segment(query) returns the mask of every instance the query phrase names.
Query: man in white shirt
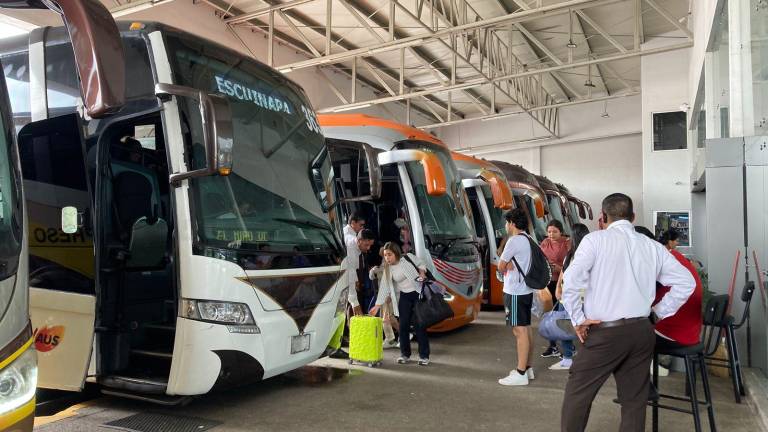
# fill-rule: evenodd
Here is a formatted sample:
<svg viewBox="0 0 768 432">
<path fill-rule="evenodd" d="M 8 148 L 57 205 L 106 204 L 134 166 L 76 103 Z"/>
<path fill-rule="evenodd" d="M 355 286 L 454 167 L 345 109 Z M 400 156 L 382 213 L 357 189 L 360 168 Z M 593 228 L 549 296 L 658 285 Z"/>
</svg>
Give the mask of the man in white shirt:
<svg viewBox="0 0 768 432">
<path fill-rule="evenodd" d="M 602 219 L 607 228 L 587 235 L 580 244 L 564 276 L 562 303 L 570 316 L 578 337 L 584 345 L 574 360 L 566 388 L 562 410 L 561 427 L 562 432 L 585 431 L 592 402 L 604 382 L 613 374 L 616 379 L 618 398 L 621 404 L 621 431 L 644 431 L 649 383 L 649 369 L 655 342 L 654 328 L 651 320 L 660 320 L 673 315 L 683 305 L 695 288 L 694 277 L 662 245 L 636 232 L 631 223 L 634 218 L 632 199 L 624 194 L 612 194 L 604 199 L 602 205 Z M 657 281 L 672 288 L 652 310 L 651 305 L 655 298 Z"/>
<path fill-rule="evenodd" d="M 364 255 L 369 251 L 375 240 L 375 237 L 372 231 L 368 229 L 362 229 L 357 235 L 354 241 L 347 243 L 347 273 L 349 286 L 348 293 L 348 301 L 353 310 L 354 315 L 363 315 L 363 310 L 360 304 L 360 300 L 364 301 L 367 299 L 359 299 L 359 294 L 363 287 L 362 285 L 368 273 Z"/>
<path fill-rule="evenodd" d="M 506 230 L 511 237 L 507 240 L 500 258 L 499 271 L 504 274 L 504 282 L 503 286 L 507 325 L 511 326 L 516 339 L 517 357 L 517 368 L 511 371 L 508 376 L 499 380 L 499 384 L 507 386 L 515 386 L 528 385 L 529 379 L 533 379 L 533 371 L 531 367 L 532 355 L 532 347 L 531 312 L 533 301 L 533 290 L 526 285 L 521 269 L 525 272 L 529 272 L 532 251 L 530 243 L 525 231 L 528 226 L 528 220 L 525 211 L 519 207 L 506 213 Z"/>
<path fill-rule="evenodd" d="M 349 244 L 355 241 L 358 233 L 365 227 L 366 221 L 364 217 L 358 212 L 354 212 L 349 218 L 348 224 L 344 226 L 343 231 L 344 241 L 348 248 Z"/>
</svg>

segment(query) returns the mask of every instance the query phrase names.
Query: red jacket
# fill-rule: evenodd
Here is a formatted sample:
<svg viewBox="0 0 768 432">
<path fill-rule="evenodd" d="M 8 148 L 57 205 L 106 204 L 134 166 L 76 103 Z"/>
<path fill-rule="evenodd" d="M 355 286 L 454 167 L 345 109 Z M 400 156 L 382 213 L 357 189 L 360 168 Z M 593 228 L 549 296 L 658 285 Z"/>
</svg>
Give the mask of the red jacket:
<svg viewBox="0 0 768 432">
<path fill-rule="evenodd" d="M 658 322 L 655 327 L 656 332 L 682 345 L 694 345 L 700 343 L 700 336 L 703 318 L 702 313 L 702 297 L 703 293 L 702 284 L 697 271 L 689 260 L 675 249 L 670 251 L 680 263 L 690 271 L 694 278 L 696 283 L 695 289 L 689 298 L 675 314 Z M 669 287 L 659 286 L 657 289 L 656 297 L 654 304 L 658 303 L 661 299 L 670 289 Z"/>
</svg>

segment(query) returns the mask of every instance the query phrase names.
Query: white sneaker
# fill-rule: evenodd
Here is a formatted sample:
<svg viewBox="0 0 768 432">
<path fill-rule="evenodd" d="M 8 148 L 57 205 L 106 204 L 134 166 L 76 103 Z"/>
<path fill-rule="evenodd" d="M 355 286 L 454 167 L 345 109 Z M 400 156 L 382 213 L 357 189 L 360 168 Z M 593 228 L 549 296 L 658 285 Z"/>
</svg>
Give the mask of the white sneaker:
<svg viewBox="0 0 768 432">
<path fill-rule="evenodd" d="M 423 366 L 427 366 L 431 363 L 430 362 L 429 358 L 420 358 L 418 362 L 418 365 Z"/>
<path fill-rule="evenodd" d="M 549 367 L 550 370 L 569 370 L 572 364 L 572 360 L 563 360 Z"/>
<path fill-rule="evenodd" d="M 398 348 L 399 346 L 398 342 L 396 340 L 392 340 L 390 341 L 384 341 L 383 345 L 383 349 L 391 349 Z"/>
<path fill-rule="evenodd" d="M 526 374 L 529 380 L 533 380 L 535 379 L 535 375 L 532 367 L 526 370 Z M 515 371 L 517 370 L 511 370 L 510 373 L 510 375 L 518 373 Z"/>
<path fill-rule="evenodd" d="M 397 358 L 396 362 L 399 364 L 407 364 L 410 360 L 410 358 L 408 357 L 401 356 Z"/>
<path fill-rule="evenodd" d="M 509 376 L 498 380 L 498 383 L 505 386 L 524 386 L 529 384 L 528 373 L 521 374 L 515 370 L 511 372 Z"/>
</svg>

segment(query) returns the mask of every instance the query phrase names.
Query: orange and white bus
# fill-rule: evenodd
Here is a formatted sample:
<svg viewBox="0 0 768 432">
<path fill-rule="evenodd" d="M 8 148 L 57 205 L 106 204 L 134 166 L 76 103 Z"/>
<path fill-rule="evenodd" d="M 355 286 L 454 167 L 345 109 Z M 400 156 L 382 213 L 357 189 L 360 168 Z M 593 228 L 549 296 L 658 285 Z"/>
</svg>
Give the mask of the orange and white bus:
<svg viewBox="0 0 768 432">
<path fill-rule="evenodd" d="M 467 193 L 475 224 L 475 232 L 479 242 L 483 262 L 484 294 L 483 304 L 492 305 L 503 305 L 503 279 L 498 277 L 497 269 L 502 241 L 507 237 L 504 213 L 509 210 L 515 208 L 512 191 L 506 177 L 501 170 L 490 162 L 452 151 L 452 156 L 462 178 L 462 183 Z"/>
<path fill-rule="evenodd" d="M 381 241 L 397 241 L 422 258 L 437 279 L 436 283 L 446 290 L 445 298 L 454 310 L 454 317 L 430 328 L 434 332 L 448 331 L 468 324 L 476 318 L 481 306 L 483 286 L 481 261 L 473 226 L 472 215 L 460 175 L 445 144 L 433 136 L 418 129 L 387 120 L 360 114 L 318 115 L 329 149 L 334 155 L 334 173 L 345 213 L 359 212 L 367 217 L 367 226 L 375 231 Z M 368 181 L 370 172 L 378 172 L 380 177 L 372 182 Z"/>
</svg>

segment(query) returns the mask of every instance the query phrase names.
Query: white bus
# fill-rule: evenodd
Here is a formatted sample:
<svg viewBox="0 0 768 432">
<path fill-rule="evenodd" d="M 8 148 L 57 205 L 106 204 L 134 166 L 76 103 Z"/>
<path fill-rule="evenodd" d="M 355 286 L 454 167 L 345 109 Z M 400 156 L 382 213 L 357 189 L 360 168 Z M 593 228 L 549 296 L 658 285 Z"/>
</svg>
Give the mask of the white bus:
<svg viewBox="0 0 768 432">
<path fill-rule="evenodd" d="M 120 23 L 121 38 L 125 59 L 125 104 L 121 111 L 97 120 L 82 113 L 70 43 L 63 28 L 36 29 L 30 36 L 3 42 L 0 57 L 10 91 L 15 124 L 19 127 L 19 145 L 30 224 L 30 274 L 32 322 L 46 343 L 39 351 L 39 386 L 79 391 L 87 380 L 100 383 L 103 393 L 173 404 L 188 396 L 271 377 L 305 365 L 323 355 L 334 330 L 342 325 L 346 294 L 341 263 L 344 253 L 333 227 L 333 215 L 324 202 L 332 198 L 332 175 L 324 140 L 306 95 L 300 87 L 271 68 L 220 45 L 162 25 L 150 23 Z"/>
<path fill-rule="evenodd" d="M 445 332 L 464 326 L 475 320 L 480 310 L 483 289 L 482 266 L 467 196 L 447 146 L 435 137 L 418 129 L 388 120 L 360 114 L 326 114 L 318 116 L 331 152 L 344 148 L 368 149 L 367 163 L 359 163 L 353 158 L 344 167 L 334 162 L 337 187 L 344 202 L 351 203 L 345 206 L 346 214 L 356 210 L 366 216 L 368 227 L 375 231 L 380 242 L 395 241 L 405 245 L 405 250 L 415 253 L 423 259 L 436 278 L 436 283 L 446 290 L 445 298 L 454 312 L 454 316 L 428 329 L 432 332 Z M 381 178 L 369 182 L 370 173 Z"/>
<path fill-rule="evenodd" d="M 54 337 L 32 326 L 29 315 L 28 266 L 28 243 L 26 213 L 18 151 L 10 101 L 4 75 L 0 75 L 0 430 L 12 432 L 29 432 L 33 429 L 38 372 L 36 350 Z M 83 99 L 83 111 L 93 118 L 104 116 L 120 108 L 123 102 L 124 66 L 118 30 L 106 8 L 99 1 L 87 0 L 78 3 L 64 2 L 58 4 L 16 0 L 2 0 L 0 7 L 30 8 L 47 6 L 60 14 L 66 24 L 75 46 L 73 53 L 77 59 L 71 74 L 86 77 L 75 91 Z M 100 41 L 98 46 L 93 45 L 93 41 Z"/>
</svg>

